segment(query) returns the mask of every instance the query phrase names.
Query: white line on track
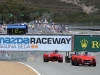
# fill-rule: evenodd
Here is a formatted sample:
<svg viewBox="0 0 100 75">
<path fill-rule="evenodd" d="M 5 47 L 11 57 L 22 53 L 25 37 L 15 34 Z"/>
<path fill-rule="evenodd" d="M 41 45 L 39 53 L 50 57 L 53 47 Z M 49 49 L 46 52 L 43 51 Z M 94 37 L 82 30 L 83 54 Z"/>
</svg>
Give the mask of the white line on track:
<svg viewBox="0 0 100 75">
<path fill-rule="evenodd" d="M 20 62 L 17 62 L 24 65 L 35 71 L 38 75 L 41 75 L 39 72 L 32 67 L 24 63 Z"/>
</svg>

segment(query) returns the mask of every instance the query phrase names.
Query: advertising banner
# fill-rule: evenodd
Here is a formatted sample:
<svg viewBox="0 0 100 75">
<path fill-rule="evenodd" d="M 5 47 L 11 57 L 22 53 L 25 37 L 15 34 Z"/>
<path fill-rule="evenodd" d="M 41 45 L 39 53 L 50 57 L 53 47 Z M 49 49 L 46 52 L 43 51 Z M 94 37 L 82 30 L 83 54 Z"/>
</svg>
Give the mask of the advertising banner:
<svg viewBox="0 0 100 75">
<path fill-rule="evenodd" d="M 44 35 L 42 36 L 34 35 L 36 36 L 22 35 L 18 35 L 20 36 L 14 35 L 9 35 L 11 36 L 7 35 L 0 35 L 0 50 L 4 50 L 17 51 L 35 51 L 33 50 L 38 51 L 53 51 L 57 49 L 57 50 L 62 51 L 71 51 L 71 44 L 72 36 L 55 36 L 57 35 L 53 36 L 52 35 L 50 36 Z"/>
<path fill-rule="evenodd" d="M 82 36 L 84 35 L 80 36 L 76 35 L 78 36 L 74 36 L 74 51 L 85 51 L 96 52 L 100 52 L 100 36 Z"/>
</svg>

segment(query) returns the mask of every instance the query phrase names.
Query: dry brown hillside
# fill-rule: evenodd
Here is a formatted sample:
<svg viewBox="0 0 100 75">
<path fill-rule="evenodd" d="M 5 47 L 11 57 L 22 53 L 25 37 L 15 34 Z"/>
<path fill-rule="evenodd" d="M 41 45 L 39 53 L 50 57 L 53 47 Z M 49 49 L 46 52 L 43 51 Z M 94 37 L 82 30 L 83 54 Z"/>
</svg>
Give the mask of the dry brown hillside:
<svg viewBox="0 0 100 75">
<path fill-rule="evenodd" d="M 82 7 L 83 11 L 87 13 L 87 14 L 91 12 L 93 12 L 97 10 L 97 9 L 93 7 L 95 6 L 86 6 L 86 5 L 82 3 L 83 4 L 79 4 L 80 2 L 80 0 L 62 0 L 60 1 L 64 1 L 68 3 L 72 3 L 78 6 Z"/>
</svg>

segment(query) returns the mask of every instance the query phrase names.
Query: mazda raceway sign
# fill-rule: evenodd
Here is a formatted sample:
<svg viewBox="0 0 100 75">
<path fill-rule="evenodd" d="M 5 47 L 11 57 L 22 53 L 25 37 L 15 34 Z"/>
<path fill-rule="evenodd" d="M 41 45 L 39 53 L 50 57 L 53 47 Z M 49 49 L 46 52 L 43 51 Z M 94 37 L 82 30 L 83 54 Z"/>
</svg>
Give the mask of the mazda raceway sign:
<svg viewBox="0 0 100 75">
<path fill-rule="evenodd" d="M 4 50 L 8 51 L 6 50 L 11 51 L 53 51 L 57 49 L 57 50 L 62 51 L 71 51 L 71 44 L 72 36 L 45 36 L 47 35 L 41 36 L 30 36 L 24 35 L 26 36 L 21 36 L 9 35 L 11 36 L 7 35 L 1 35 L 0 38 L 0 50 Z"/>
</svg>

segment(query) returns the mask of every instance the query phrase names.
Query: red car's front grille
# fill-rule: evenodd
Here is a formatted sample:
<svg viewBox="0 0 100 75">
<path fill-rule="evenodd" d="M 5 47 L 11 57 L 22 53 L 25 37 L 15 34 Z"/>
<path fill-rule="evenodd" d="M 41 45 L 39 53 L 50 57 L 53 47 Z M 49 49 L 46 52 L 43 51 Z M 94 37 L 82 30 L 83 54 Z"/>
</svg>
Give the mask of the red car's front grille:
<svg viewBox="0 0 100 75">
<path fill-rule="evenodd" d="M 87 63 L 91 63 L 91 61 L 89 60 L 85 60 L 82 62 Z"/>
<path fill-rule="evenodd" d="M 52 59 L 58 59 L 58 57 L 54 57 L 56 56 L 52 57 Z"/>
</svg>

